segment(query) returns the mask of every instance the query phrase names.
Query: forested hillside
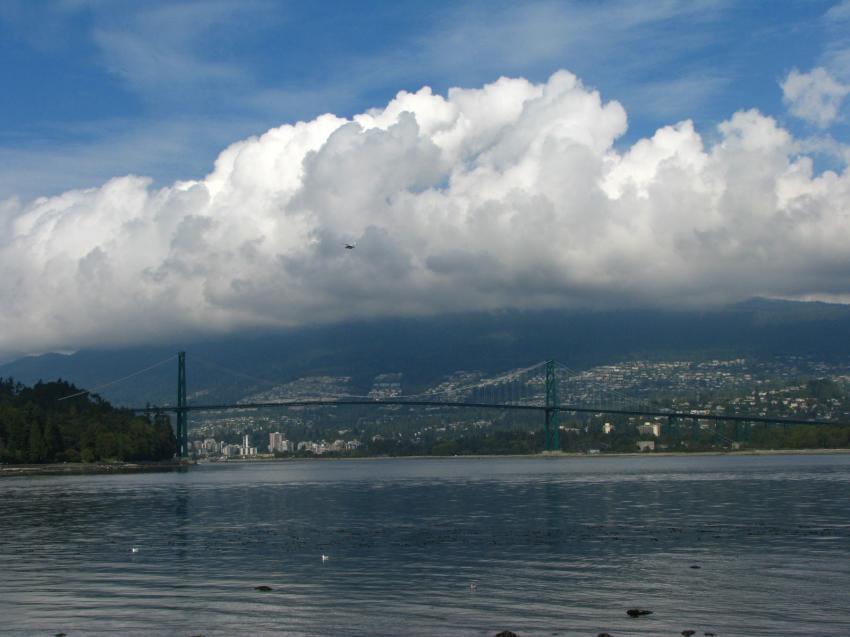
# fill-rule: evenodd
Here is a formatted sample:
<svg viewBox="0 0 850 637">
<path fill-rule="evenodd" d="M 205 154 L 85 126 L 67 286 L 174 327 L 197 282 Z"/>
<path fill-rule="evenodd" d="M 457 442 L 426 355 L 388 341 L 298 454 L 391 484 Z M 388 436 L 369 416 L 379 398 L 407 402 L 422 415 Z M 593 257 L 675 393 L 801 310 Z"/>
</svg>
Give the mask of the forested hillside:
<svg viewBox="0 0 850 637">
<path fill-rule="evenodd" d="M 167 418 L 151 422 L 126 410 L 117 409 L 97 396 L 81 395 L 61 400 L 80 391 L 76 386 L 63 381 L 41 383 L 28 387 L 9 379 L 0 379 L 0 463 L 90 462 L 101 460 L 115 460 L 134 461 L 170 459 L 176 451 L 176 441 Z"/>
<path fill-rule="evenodd" d="M 554 358 L 578 371 L 596 365 L 626 360 L 647 360 L 735 358 L 772 358 L 778 356 L 806 356 L 817 360 L 850 359 L 850 306 L 755 299 L 749 302 L 710 311 L 637 309 L 613 311 L 511 311 L 378 320 L 259 333 L 228 334 L 195 342 L 164 343 L 114 349 L 84 349 L 69 355 L 57 353 L 28 357 L 0 366 L 0 376 L 11 376 L 27 384 L 60 377 L 87 388 L 110 384 L 101 391 L 115 405 L 173 404 L 176 394 L 176 360 L 133 378 L 132 382 L 110 383 L 161 362 L 180 351 L 187 351 L 187 392 L 220 402 L 234 402 L 296 379 L 312 376 L 351 376 L 354 392 L 368 393 L 377 374 L 402 373 L 405 393 L 418 393 L 458 370 L 478 370 L 492 375 Z"/>
</svg>

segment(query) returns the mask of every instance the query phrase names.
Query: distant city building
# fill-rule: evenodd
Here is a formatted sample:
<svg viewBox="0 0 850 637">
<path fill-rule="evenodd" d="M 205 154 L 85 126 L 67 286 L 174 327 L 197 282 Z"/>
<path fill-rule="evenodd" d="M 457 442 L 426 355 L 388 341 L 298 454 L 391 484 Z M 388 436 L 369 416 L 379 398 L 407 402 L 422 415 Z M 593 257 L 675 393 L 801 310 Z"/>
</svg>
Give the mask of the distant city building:
<svg viewBox="0 0 850 637">
<path fill-rule="evenodd" d="M 602 430 L 603 434 L 609 434 L 613 432 L 615 428 L 610 422 L 604 422 Z"/>
<path fill-rule="evenodd" d="M 290 451 L 292 447 L 290 442 L 284 438 L 279 432 L 269 433 L 269 442 L 268 449 L 270 453 L 279 452 L 286 452 Z"/>
<path fill-rule="evenodd" d="M 361 445 L 360 441 L 354 440 L 337 439 L 330 443 L 324 440 L 318 441 L 302 441 L 297 443 L 294 447 L 299 451 L 308 451 L 316 455 L 321 455 L 332 452 L 337 452 L 352 451 L 358 449 Z M 289 445 L 289 449 L 293 448 L 292 443 L 285 441 L 283 442 Z"/>
<path fill-rule="evenodd" d="M 647 421 L 638 427 L 638 432 L 642 435 L 650 435 L 656 437 L 660 437 L 661 433 L 661 423 L 656 423 Z"/>
<path fill-rule="evenodd" d="M 238 445 L 231 444 L 222 445 L 221 451 L 221 455 L 228 457 L 232 457 L 239 456 L 242 451 L 242 447 Z"/>
<path fill-rule="evenodd" d="M 278 450 L 280 446 L 283 439 L 281 434 L 278 432 L 269 432 L 269 438 L 268 451 L 273 453 Z"/>
<path fill-rule="evenodd" d="M 637 446 L 641 452 L 650 451 L 655 451 L 655 441 L 637 441 Z"/>
</svg>

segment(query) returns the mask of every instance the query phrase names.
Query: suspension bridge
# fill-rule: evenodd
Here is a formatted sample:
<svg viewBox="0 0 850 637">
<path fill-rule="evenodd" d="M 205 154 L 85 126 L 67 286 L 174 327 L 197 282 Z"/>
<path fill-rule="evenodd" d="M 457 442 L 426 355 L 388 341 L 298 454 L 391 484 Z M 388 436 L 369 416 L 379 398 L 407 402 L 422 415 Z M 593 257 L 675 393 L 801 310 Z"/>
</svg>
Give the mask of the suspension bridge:
<svg viewBox="0 0 850 637">
<path fill-rule="evenodd" d="M 275 396 L 274 400 L 246 400 L 229 403 L 207 402 L 188 402 L 187 396 L 186 352 L 181 352 L 165 360 L 111 382 L 80 393 L 89 393 L 142 374 L 177 359 L 177 390 L 175 404 L 129 408 L 134 412 L 147 414 L 168 412 L 176 414 L 175 433 L 178 444 L 178 457 L 188 457 L 188 426 L 190 413 L 272 408 L 276 409 L 333 406 L 414 407 L 510 410 L 522 412 L 535 412 L 542 415 L 546 451 L 561 450 L 559 415 L 565 413 L 665 419 L 669 425 L 681 421 L 690 421 L 694 426 L 701 422 L 756 423 L 779 425 L 836 425 L 834 421 L 743 413 L 732 414 L 707 411 L 680 411 L 660 409 L 612 388 L 597 378 L 590 378 L 553 359 L 493 377 L 470 373 L 448 380 L 419 394 L 359 395 L 339 391 L 304 397 Z M 286 386 L 215 365 L 224 371 L 285 390 Z"/>
</svg>

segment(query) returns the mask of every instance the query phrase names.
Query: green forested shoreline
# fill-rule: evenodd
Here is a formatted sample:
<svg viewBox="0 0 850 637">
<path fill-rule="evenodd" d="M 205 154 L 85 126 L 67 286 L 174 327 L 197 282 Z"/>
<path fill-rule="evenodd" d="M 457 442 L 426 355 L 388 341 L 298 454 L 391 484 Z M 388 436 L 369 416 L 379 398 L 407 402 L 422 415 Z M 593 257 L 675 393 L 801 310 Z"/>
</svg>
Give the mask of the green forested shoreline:
<svg viewBox="0 0 850 637">
<path fill-rule="evenodd" d="M 127 410 L 117 409 L 96 395 L 87 394 L 59 400 L 78 393 L 80 389 L 65 381 L 40 382 L 29 388 L 11 379 L 0 379 L 0 463 L 27 463 L 164 460 L 172 458 L 176 451 L 176 440 L 167 418 L 157 418 L 152 422 Z"/>
</svg>

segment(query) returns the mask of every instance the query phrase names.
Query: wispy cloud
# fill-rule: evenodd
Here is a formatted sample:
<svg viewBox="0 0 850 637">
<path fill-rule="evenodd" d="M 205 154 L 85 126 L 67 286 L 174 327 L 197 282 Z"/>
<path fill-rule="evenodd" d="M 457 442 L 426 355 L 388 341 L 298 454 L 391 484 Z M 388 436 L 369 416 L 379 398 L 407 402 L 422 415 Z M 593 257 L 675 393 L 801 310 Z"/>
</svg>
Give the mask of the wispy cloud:
<svg viewBox="0 0 850 637">
<path fill-rule="evenodd" d="M 23 197 L 53 193 L 72 185 L 73 175 L 88 185 L 111 170 L 150 174 L 161 184 L 169 181 L 164 166 L 175 168 L 170 177 L 200 177 L 216 155 L 199 130 L 198 122 L 208 126 L 212 140 L 233 140 L 283 121 L 312 118 L 325 111 L 352 114 L 387 99 L 398 89 L 415 89 L 426 83 L 443 92 L 452 86 L 481 84 L 505 75 L 522 75 L 539 81 L 561 66 L 569 67 L 627 105 L 633 116 L 647 115 L 651 123 L 700 115 L 729 78 L 700 59 L 728 5 L 724 2 L 666 0 L 647 4 L 620 0 L 601 2 L 482 2 L 438 6 L 423 14 L 422 24 L 403 37 L 389 38 L 364 52 L 344 49 L 310 62 L 310 72 L 285 78 L 264 74 L 242 44 L 271 35 L 271 26 L 285 34 L 300 28 L 287 5 L 260 0 L 219 0 L 172 3 L 102 2 L 98 0 L 66 0 L 48 5 L 10 4 L 7 10 L 26 33 L 29 24 L 52 25 L 43 40 L 61 42 L 71 30 L 83 28 L 84 45 L 91 48 L 91 58 L 135 99 L 120 129 L 96 118 L 90 122 L 99 132 L 66 140 L 52 137 L 53 151 L 45 147 L 37 133 L 6 134 L 0 155 L 17 158 L 0 182 L 0 197 L 17 194 Z M 152 159 L 159 150 L 164 154 L 157 168 Z M 181 122 L 188 128 L 182 132 L 171 124 Z"/>
<path fill-rule="evenodd" d="M 25 142 L 0 148 L 0 200 L 12 197 L 28 200 L 41 196 L 55 195 L 66 190 L 95 187 L 115 176 L 137 174 L 151 177 L 156 184 L 166 184 L 178 179 L 199 178 L 210 171 L 212 162 L 221 149 L 237 139 L 263 132 L 278 121 L 268 117 L 264 121 L 255 117 L 240 119 L 230 118 L 224 122 L 214 118 L 198 117 L 193 119 L 179 118 L 140 122 L 122 119 L 105 120 L 72 126 L 73 141 L 62 144 Z"/>
<path fill-rule="evenodd" d="M 824 16 L 825 22 L 836 24 L 841 24 L 850 20 L 850 0 L 842 0 L 837 3 L 828 9 Z"/>
<path fill-rule="evenodd" d="M 200 90 L 211 92 L 216 95 L 239 92 L 253 88 L 254 81 L 248 68 L 228 55 L 229 34 L 238 28 L 239 23 L 249 21 L 257 28 L 260 20 L 271 20 L 274 14 L 266 2 L 219 0 L 214 2 L 193 2 L 177 4 L 134 5 L 129 14 L 118 19 L 112 13 L 100 17 L 91 35 L 100 52 L 101 63 L 137 93 L 149 100 L 185 99 Z"/>
<path fill-rule="evenodd" d="M 831 7 L 825 14 L 823 20 L 825 32 L 824 50 L 822 62 L 830 71 L 846 82 L 850 82 L 850 1 L 844 0 Z"/>
<path fill-rule="evenodd" d="M 518 74 L 543 77 L 565 64 L 586 77 L 617 86 L 619 94 L 632 96 L 632 108 L 662 108 L 658 115 L 666 117 L 671 115 L 671 103 L 686 105 L 682 94 L 673 96 L 672 102 L 663 105 L 656 97 L 643 102 L 650 94 L 643 88 L 648 81 L 659 85 L 701 87 L 689 97 L 688 105 L 710 93 L 706 87 L 720 87 L 720 71 L 705 63 L 695 63 L 698 53 L 717 41 L 713 29 L 729 9 L 726 2 L 681 2 L 674 0 L 650 3 L 635 3 L 617 0 L 603 3 L 566 2 L 492 3 L 465 5 L 439 12 L 432 27 L 394 51 L 383 51 L 381 55 L 346 61 L 346 67 L 333 73 L 334 81 L 344 81 L 343 74 L 359 78 L 362 85 L 373 84 L 376 77 L 387 78 L 403 86 L 411 76 L 441 87 L 447 77 L 458 83 L 473 83 L 492 80 L 501 75 Z"/>
</svg>

